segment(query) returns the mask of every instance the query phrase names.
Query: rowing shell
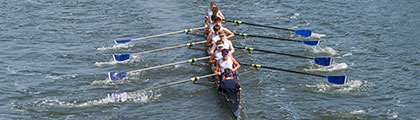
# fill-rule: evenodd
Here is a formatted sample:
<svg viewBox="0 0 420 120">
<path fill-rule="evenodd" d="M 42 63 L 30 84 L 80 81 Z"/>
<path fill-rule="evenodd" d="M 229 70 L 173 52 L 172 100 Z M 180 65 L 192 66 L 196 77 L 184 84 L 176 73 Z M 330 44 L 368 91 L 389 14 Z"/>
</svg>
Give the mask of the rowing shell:
<svg viewBox="0 0 420 120">
<path fill-rule="evenodd" d="M 222 97 L 225 101 L 228 107 L 235 117 L 236 118 L 238 118 L 240 105 L 240 92 L 239 90 L 237 94 L 227 94 L 222 92 L 221 97 L 222 95 Z M 217 76 L 215 76 L 215 79 L 216 85 L 219 86 L 219 83 L 216 82 L 219 81 L 219 77 Z M 214 71 L 215 67 L 216 66 L 210 65 L 212 72 Z M 239 80 L 237 75 L 238 75 L 237 71 L 234 77 L 237 80 Z M 207 54 L 209 54 L 210 56 L 209 50 L 207 50 Z M 218 91 L 218 87 L 216 88 Z"/>
</svg>

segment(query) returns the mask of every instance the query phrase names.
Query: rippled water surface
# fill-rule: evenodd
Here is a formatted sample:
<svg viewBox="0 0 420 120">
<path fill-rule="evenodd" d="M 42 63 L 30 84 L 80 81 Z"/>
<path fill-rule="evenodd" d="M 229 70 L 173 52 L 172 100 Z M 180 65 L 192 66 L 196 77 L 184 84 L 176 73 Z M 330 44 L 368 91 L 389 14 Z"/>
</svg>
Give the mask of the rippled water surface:
<svg viewBox="0 0 420 120">
<path fill-rule="evenodd" d="M 200 49 L 179 48 L 160 52 L 139 55 L 127 62 L 117 63 L 112 61 L 112 54 L 140 52 L 204 39 L 200 36 L 179 34 L 133 42 L 121 49 L 113 49 L 113 41 L 141 37 L 203 26 L 205 11 L 210 1 L 202 0 L 80 0 L 5 0 L 0 2 L 0 93 L 0 118 L 5 119 L 234 119 L 213 85 L 195 85 L 190 82 L 131 95 L 129 100 L 121 103 L 113 103 L 106 99 L 108 93 L 128 92 L 151 87 L 210 73 L 209 67 L 185 64 L 147 71 L 128 76 L 128 79 L 114 83 L 107 81 L 107 73 L 113 71 L 128 71 L 205 56 L 205 52 Z M 328 67 L 318 67 L 309 60 L 256 52 L 248 53 L 242 50 L 236 50 L 235 55 L 238 61 L 265 65 L 323 75 L 348 75 L 349 81 L 344 85 L 331 85 L 323 78 L 292 73 L 262 69 L 240 75 L 242 90 L 240 119 L 419 119 L 420 81 L 420 52 L 418 41 L 420 21 L 420 2 L 416 0 L 356 0 L 352 1 L 330 0 L 302 1 L 272 0 L 216 1 L 219 7 L 228 19 L 239 19 L 243 21 L 294 29 L 310 29 L 324 37 L 311 39 L 322 41 L 319 47 L 306 47 L 299 43 L 247 37 L 247 38 L 235 37 L 231 39 L 236 46 L 249 46 L 262 49 L 312 57 L 335 57 L 335 65 Z M 250 34 L 296 39 L 305 39 L 284 31 L 244 25 L 228 27 L 235 32 L 246 32 Z M 251 68 L 241 67 L 240 72 Z M 212 81 L 208 79 L 199 79 L 203 81 Z"/>
</svg>

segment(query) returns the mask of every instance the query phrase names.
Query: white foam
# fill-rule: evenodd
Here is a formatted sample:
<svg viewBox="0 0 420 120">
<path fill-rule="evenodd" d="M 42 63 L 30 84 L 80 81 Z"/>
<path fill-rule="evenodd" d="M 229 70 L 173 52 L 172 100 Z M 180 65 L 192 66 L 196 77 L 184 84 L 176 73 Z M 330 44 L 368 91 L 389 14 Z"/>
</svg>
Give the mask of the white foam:
<svg viewBox="0 0 420 120">
<path fill-rule="evenodd" d="M 355 111 L 351 111 L 350 114 L 362 114 L 367 112 L 363 110 L 353 110 Z"/>
<path fill-rule="evenodd" d="M 95 62 L 95 65 L 98 66 L 110 65 L 123 64 L 131 63 L 135 61 L 136 60 L 129 59 L 128 60 L 122 61 L 118 61 L 112 60 L 108 62 Z"/>
<path fill-rule="evenodd" d="M 10 65 L 8 65 L 7 70 L 8 71 L 12 74 L 17 74 L 17 71 L 16 70 L 12 70 Z"/>
<path fill-rule="evenodd" d="M 332 71 L 343 70 L 348 68 L 348 65 L 345 63 L 334 63 L 329 66 L 322 66 L 314 64 L 316 65 L 314 66 L 312 66 L 308 69 L 303 69 L 306 71 L 326 71 L 330 72 Z"/>
<path fill-rule="evenodd" d="M 314 38 L 319 39 L 327 36 L 325 34 L 321 34 L 312 32 L 311 35 L 310 37 L 309 35 L 309 38 L 314 39 Z"/>
<path fill-rule="evenodd" d="M 328 54 L 333 55 L 337 54 L 338 51 L 334 50 L 333 48 L 327 47 L 321 48 L 323 47 L 317 46 L 311 46 L 305 45 L 305 48 L 311 52 L 316 53 L 324 53 Z"/>
<path fill-rule="evenodd" d="M 61 101 L 56 98 L 46 98 L 42 100 L 35 103 L 36 105 L 34 106 L 45 106 L 45 105 L 49 106 L 62 107 L 66 108 L 85 107 L 89 107 L 107 104 L 112 103 L 121 103 L 128 102 L 145 103 L 158 98 L 162 95 L 158 94 L 154 94 L 153 91 L 145 91 L 147 92 L 136 93 L 132 94 L 124 92 L 122 93 L 117 93 L 116 97 L 121 98 L 121 101 L 117 101 L 108 95 L 107 96 L 107 97 L 101 99 L 93 100 L 88 101 L 79 103 L 78 101 L 69 102 Z"/>
<path fill-rule="evenodd" d="M 363 84 L 363 82 L 359 80 L 347 80 L 347 82 L 345 84 L 341 85 L 332 84 L 328 83 L 320 83 L 313 85 L 306 85 L 306 87 L 314 88 L 318 90 L 317 91 L 321 92 L 328 91 L 345 92 L 348 92 L 353 90 L 356 89 L 360 88 Z"/>
<path fill-rule="evenodd" d="M 116 49 L 123 49 L 132 47 L 135 45 L 129 44 L 116 44 L 111 47 L 108 47 L 104 46 L 100 48 L 97 48 L 97 50 L 101 50 Z"/>
</svg>

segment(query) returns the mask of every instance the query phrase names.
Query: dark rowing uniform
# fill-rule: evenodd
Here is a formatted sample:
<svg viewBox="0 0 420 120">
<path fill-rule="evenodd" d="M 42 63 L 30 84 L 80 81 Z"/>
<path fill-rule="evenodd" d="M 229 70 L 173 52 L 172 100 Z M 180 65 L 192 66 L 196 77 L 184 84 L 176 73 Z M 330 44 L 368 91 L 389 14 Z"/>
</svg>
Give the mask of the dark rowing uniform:
<svg viewBox="0 0 420 120">
<path fill-rule="evenodd" d="M 218 90 L 221 91 L 223 91 L 223 93 L 232 94 L 236 94 L 238 93 L 238 89 L 241 88 L 241 87 L 237 81 L 233 79 L 227 79 L 225 80 L 221 80 L 220 83 Z"/>
</svg>

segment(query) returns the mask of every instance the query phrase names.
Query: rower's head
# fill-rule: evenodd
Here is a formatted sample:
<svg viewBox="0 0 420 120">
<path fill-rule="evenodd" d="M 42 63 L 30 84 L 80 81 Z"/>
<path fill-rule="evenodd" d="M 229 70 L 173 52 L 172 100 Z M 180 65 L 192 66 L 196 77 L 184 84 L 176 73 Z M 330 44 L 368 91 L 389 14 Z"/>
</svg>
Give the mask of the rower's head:
<svg viewBox="0 0 420 120">
<path fill-rule="evenodd" d="M 213 1 L 211 1 L 210 4 L 210 8 L 212 8 L 216 7 L 216 3 Z"/>
<path fill-rule="evenodd" d="M 228 58 L 229 54 L 229 50 L 227 49 L 223 49 L 222 52 L 223 59 L 226 60 Z"/>
<path fill-rule="evenodd" d="M 224 32 L 220 31 L 222 32 L 219 32 L 219 36 L 220 40 L 224 40 L 222 41 L 226 40 L 226 36 Z"/>
<path fill-rule="evenodd" d="M 219 40 L 216 42 L 217 48 L 218 51 L 222 51 L 224 47 L 223 43 L 224 45 L 224 41 L 223 40 Z"/>
<path fill-rule="evenodd" d="M 224 71 L 224 77 L 228 77 L 232 76 L 233 71 L 231 71 L 233 70 L 229 68 L 225 68 Z"/>
<path fill-rule="evenodd" d="M 213 7 L 213 9 L 211 10 L 213 14 L 217 14 L 219 11 L 218 7 Z"/>
<path fill-rule="evenodd" d="M 214 26 L 213 27 L 213 31 L 215 31 L 215 33 L 219 34 L 218 30 L 219 32 L 221 28 L 221 26 L 220 25 L 216 25 Z"/>
<path fill-rule="evenodd" d="M 216 14 L 214 14 L 211 16 L 212 22 L 213 20 L 216 24 L 217 23 L 221 22 L 221 18 Z"/>
</svg>

